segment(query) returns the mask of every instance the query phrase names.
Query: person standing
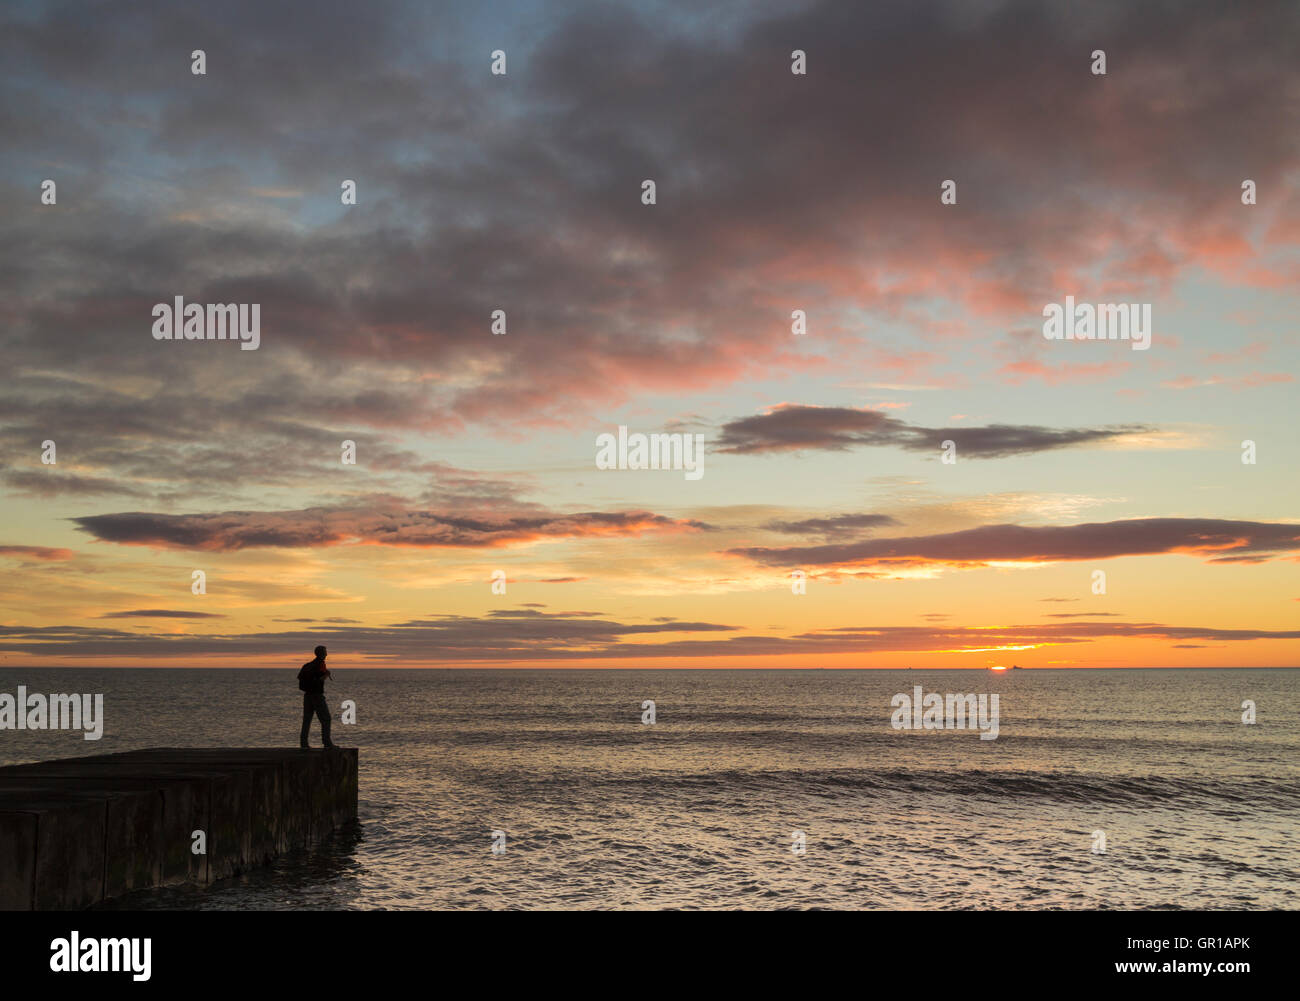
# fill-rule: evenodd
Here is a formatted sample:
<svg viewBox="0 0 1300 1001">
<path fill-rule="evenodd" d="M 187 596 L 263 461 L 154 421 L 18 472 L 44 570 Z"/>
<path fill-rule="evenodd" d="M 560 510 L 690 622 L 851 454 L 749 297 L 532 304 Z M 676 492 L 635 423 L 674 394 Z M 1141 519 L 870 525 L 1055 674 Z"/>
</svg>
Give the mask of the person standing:
<svg viewBox="0 0 1300 1001">
<path fill-rule="evenodd" d="M 331 741 L 331 717 L 324 693 L 324 681 L 331 676 L 326 666 L 327 648 L 323 646 L 316 646 L 314 659 L 303 665 L 298 675 L 299 688 L 303 691 L 303 711 L 300 738 L 300 748 L 309 749 L 309 732 L 313 713 L 319 718 L 323 745 L 328 748 L 336 747 Z"/>
</svg>

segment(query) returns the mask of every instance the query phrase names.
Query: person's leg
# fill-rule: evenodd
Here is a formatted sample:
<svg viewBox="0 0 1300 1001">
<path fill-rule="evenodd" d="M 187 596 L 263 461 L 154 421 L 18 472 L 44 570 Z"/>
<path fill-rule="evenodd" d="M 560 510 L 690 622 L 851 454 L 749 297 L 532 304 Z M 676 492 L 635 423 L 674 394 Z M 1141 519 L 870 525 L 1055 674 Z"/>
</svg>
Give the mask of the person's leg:
<svg viewBox="0 0 1300 1001">
<path fill-rule="evenodd" d="M 309 744 L 308 740 L 312 714 L 315 707 L 312 695 L 304 692 L 302 722 L 300 737 L 300 748 L 308 748 Z"/>
<path fill-rule="evenodd" d="M 333 746 L 331 739 L 331 719 L 329 707 L 325 696 L 322 694 L 317 696 L 316 713 L 320 721 L 323 745 L 327 747 Z"/>
</svg>

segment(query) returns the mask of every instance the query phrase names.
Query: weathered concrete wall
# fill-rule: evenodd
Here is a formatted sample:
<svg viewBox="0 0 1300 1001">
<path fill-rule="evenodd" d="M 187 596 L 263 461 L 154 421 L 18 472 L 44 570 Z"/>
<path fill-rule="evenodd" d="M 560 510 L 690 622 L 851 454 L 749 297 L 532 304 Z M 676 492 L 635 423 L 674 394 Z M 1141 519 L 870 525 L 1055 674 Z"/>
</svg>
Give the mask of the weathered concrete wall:
<svg viewBox="0 0 1300 1001">
<path fill-rule="evenodd" d="M 159 748 L 0 768 L 0 909 L 79 909 L 137 888 L 181 883 L 206 884 L 264 864 L 283 851 L 312 843 L 357 816 L 358 756 L 356 748 L 321 750 Z M 206 832 L 207 855 L 192 853 L 192 831 Z"/>
</svg>

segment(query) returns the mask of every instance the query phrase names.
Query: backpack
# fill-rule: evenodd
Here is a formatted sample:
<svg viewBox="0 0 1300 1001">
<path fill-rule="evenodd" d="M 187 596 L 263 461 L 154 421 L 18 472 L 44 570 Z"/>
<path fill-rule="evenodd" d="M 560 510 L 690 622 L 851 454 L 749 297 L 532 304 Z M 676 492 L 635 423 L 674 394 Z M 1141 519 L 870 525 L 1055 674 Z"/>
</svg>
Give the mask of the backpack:
<svg viewBox="0 0 1300 1001">
<path fill-rule="evenodd" d="M 314 669 L 316 661 L 312 661 L 304 665 L 298 673 L 298 686 L 299 690 L 306 692 L 310 691 L 310 687 L 309 680 L 311 676 L 308 669 Z"/>
</svg>

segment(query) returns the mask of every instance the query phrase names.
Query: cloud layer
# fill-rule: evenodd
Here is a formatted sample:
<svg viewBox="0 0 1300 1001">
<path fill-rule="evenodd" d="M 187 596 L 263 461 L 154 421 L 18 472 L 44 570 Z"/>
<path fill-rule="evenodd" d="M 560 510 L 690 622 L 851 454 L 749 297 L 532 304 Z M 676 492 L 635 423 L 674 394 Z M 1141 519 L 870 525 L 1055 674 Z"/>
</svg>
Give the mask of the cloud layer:
<svg viewBox="0 0 1300 1001">
<path fill-rule="evenodd" d="M 1079 622 L 1011 625 L 999 627 L 866 625 L 811 631 L 789 636 L 754 636 L 727 624 L 687 621 L 631 623 L 577 613 L 550 613 L 514 608 L 476 617 L 446 615 L 371 627 L 321 625 L 310 630 L 253 634 L 165 635 L 65 626 L 30 628 L 0 625 L 0 652 L 86 658 L 152 657 L 180 659 L 199 656 L 290 655 L 324 642 L 339 659 L 361 654 L 382 660 L 446 663 L 590 661 L 745 656 L 966 652 L 1023 650 L 1058 645 L 1077 645 L 1110 638 L 1176 641 L 1239 642 L 1300 639 L 1300 630 L 1232 629 L 1139 622 Z M 722 638 L 682 638 L 684 634 L 729 634 Z"/>
</svg>

